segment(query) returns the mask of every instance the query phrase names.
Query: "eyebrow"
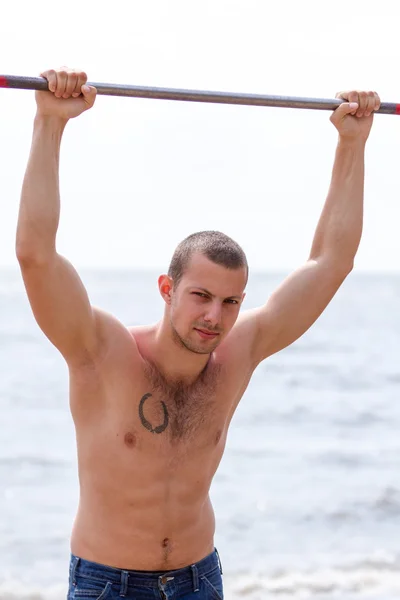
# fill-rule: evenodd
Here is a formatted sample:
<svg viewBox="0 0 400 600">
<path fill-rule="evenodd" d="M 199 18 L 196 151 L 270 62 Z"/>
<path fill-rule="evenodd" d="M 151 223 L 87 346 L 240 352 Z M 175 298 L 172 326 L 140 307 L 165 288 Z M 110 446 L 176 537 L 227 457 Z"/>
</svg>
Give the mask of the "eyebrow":
<svg viewBox="0 0 400 600">
<path fill-rule="evenodd" d="M 214 297 L 216 296 L 213 294 L 205 288 L 203 288 L 199 286 L 193 286 L 194 288 L 202 291 L 208 294 L 209 296 Z M 229 296 L 223 299 L 232 299 L 241 300 L 241 296 L 240 296 L 232 295 L 234 296 Z"/>
</svg>

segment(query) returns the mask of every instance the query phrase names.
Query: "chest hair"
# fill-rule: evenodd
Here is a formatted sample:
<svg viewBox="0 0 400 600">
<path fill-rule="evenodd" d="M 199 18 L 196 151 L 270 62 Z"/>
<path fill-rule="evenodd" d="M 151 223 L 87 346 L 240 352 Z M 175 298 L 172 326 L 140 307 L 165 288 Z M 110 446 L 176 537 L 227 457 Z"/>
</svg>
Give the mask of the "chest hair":
<svg viewBox="0 0 400 600">
<path fill-rule="evenodd" d="M 221 369 L 220 365 L 207 366 L 193 383 L 188 384 L 183 381 L 170 381 L 153 365 L 148 363 L 146 369 L 146 377 L 150 386 L 150 396 L 146 403 L 153 404 L 153 410 L 164 411 L 163 419 L 168 421 L 165 431 L 171 441 L 181 441 L 190 437 L 206 425 L 211 425 L 216 415 L 217 404 L 216 399 L 217 386 Z"/>
</svg>

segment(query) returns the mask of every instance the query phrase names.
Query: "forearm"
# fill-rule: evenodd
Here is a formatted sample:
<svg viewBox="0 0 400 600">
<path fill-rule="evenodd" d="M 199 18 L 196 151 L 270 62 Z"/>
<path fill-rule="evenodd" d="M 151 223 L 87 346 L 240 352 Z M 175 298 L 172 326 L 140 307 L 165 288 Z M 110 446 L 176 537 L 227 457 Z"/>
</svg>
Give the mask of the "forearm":
<svg viewBox="0 0 400 600">
<path fill-rule="evenodd" d="M 46 117 L 36 117 L 34 125 L 32 145 L 22 189 L 17 231 L 16 250 L 18 258 L 40 257 L 55 249 L 55 241 L 59 221 L 60 207 L 59 180 L 59 160 L 61 139 L 66 122 L 58 118 Z"/>
<path fill-rule="evenodd" d="M 364 162 L 365 142 L 361 140 L 352 140 L 346 141 L 340 140 L 337 147 L 330 188 L 315 234 L 310 255 L 310 259 L 317 259 L 321 257 L 326 257 L 346 267 L 351 267 L 361 239 L 363 219 L 364 173 Z"/>
</svg>

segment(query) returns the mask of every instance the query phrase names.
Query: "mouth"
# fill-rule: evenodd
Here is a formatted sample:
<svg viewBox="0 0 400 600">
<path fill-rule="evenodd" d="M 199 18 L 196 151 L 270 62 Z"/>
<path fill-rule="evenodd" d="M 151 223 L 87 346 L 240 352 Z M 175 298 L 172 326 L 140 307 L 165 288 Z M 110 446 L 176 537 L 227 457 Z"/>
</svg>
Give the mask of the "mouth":
<svg viewBox="0 0 400 600">
<path fill-rule="evenodd" d="M 211 332 L 210 331 L 196 328 L 193 329 L 199 334 L 200 338 L 201 337 L 204 339 L 215 339 L 217 336 L 218 338 L 219 333 Z"/>
</svg>

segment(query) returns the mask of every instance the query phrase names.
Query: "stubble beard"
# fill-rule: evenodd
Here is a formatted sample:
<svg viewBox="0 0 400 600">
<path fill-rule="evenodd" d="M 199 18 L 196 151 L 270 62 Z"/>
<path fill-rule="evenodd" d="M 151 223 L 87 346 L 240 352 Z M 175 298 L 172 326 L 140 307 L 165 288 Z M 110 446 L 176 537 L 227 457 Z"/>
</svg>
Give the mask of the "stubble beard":
<svg viewBox="0 0 400 600">
<path fill-rule="evenodd" d="M 175 344 L 176 342 L 181 348 L 183 347 L 189 351 L 198 354 L 205 354 L 210 355 L 216 348 L 220 342 L 218 337 L 215 342 L 212 346 L 207 349 L 204 348 L 199 345 L 197 345 L 189 340 L 181 337 L 175 327 L 171 319 L 170 323 L 171 325 L 172 333 Z"/>
</svg>

